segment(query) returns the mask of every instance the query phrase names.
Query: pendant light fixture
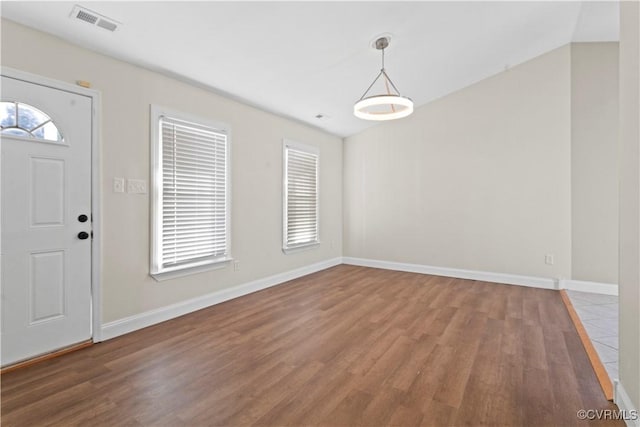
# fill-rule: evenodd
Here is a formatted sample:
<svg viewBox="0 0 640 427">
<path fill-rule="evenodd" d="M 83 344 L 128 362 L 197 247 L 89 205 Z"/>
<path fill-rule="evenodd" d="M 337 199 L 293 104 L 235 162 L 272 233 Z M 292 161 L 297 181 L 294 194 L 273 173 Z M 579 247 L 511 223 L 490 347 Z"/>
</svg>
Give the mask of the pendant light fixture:
<svg viewBox="0 0 640 427">
<path fill-rule="evenodd" d="M 413 111 L 413 102 L 409 97 L 402 96 L 386 72 L 384 61 L 384 50 L 389 44 L 389 37 L 379 37 L 375 43 L 375 48 L 381 50 L 382 60 L 382 66 L 380 72 L 359 100 L 354 104 L 354 115 L 362 119 L 379 121 L 399 119 L 410 115 Z M 383 77 L 384 82 L 387 93 L 368 96 L 369 91 L 380 78 Z"/>
</svg>

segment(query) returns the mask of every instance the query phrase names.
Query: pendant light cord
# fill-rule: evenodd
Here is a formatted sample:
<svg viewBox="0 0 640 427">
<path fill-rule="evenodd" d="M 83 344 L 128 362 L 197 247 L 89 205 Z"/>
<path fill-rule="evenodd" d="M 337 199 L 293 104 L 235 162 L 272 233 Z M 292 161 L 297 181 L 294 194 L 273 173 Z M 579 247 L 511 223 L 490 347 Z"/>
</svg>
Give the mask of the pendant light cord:
<svg viewBox="0 0 640 427">
<path fill-rule="evenodd" d="M 360 99 L 360 100 L 364 99 L 366 95 L 383 73 L 383 71 L 380 71 L 380 72 L 370 85 L 363 94 Z"/>
<path fill-rule="evenodd" d="M 389 87 L 388 77 L 386 76 L 384 63 L 385 55 L 385 50 L 383 47 L 381 58 L 382 56 L 381 67 L 381 73 L 385 73 L 385 85 L 387 92 L 388 95 L 392 95 L 391 94 Z M 392 104 L 390 104 L 391 108 L 392 111 L 395 112 L 395 106 Z"/>
<path fill-rule="evenodd" d="M 390 79 L 385 70 L 384 63 L 384 59 L 385 48 L 381 49 L 382 53 L 382 58 L 381 63 L 382 67 L 379 74 L 377 76 L 363 94 L 359 100 L 364 99 L 367 94 L 377 81 L 382 74 L 385 80 L 385 84 L 387 88 L 387 92 L 390 96 L 391 94 L 389 90 L 388 83 L 390 83 L 393 88 L 398 96 L 401 96 L 399 91 L 396 87 L 392 80 Z"/>
</svg>

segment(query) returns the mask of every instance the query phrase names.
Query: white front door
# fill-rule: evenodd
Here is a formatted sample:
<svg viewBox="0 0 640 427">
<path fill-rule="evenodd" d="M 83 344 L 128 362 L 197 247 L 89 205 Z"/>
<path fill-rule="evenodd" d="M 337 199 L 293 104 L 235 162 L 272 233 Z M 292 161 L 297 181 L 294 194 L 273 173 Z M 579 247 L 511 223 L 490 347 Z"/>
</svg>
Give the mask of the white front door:
<svg viewBox="0 0 640 427">
<path fill-rule="evenodd" d="M 0 364 L 5 366 L 87 340 L 91 338 L 91 166 L 92 98 L 8 77 L 2 76 L 0 91 L 1 199 L 1 349 Z"/>
</svg>

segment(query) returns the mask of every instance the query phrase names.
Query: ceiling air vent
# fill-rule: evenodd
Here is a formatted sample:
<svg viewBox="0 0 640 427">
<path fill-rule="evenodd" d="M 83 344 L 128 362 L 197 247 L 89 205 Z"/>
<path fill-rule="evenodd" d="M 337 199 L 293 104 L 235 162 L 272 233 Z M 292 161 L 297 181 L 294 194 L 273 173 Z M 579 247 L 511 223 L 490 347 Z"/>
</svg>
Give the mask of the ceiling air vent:
<svg viewBox="0 0 640 427">
<path fill-rule="evenodd" d="M 98 17 L 89 13 L 88 13 L 83 10 L 79 10 L 76 16 L 76 18 L 82 20 L 91 24 L 95 24 L 98 19 Z"/>
<path fill-rule="evenodd" d="M 119 24 L 118 22 L 112 19 L 106 17 L 79 5 L 75 5 L 71 13 L 70 17 L 74 18 L 99 27 L 112 32 L 118 28 Z"/>
<path fill-rule="evenodd" d="M 114 22 L 104 19 L 101 18 L 98 22 L 97 25 L 98 26 L 105 29 L 113 32 L 117 29 L 118 25 Z"/>
</svg>

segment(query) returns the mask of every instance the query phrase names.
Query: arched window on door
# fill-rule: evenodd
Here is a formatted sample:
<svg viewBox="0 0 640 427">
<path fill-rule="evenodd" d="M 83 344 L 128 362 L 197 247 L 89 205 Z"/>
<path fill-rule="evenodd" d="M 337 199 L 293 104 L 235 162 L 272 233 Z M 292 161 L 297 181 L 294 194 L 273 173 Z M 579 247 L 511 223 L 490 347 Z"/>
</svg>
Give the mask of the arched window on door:
<svg viewBox="0 0 640 427">
<path fill-rule="evenodd" d="M 31 138 L 49 141 L 60 142 L 64 141 L 63 137 L 56 126 L 48 115 L 40 110 L 32 106 L 25 103 L 10 101 L 2 101 L 0 104 L 0 131 L 2 135 L 7 135 Z"/>
</svg>

